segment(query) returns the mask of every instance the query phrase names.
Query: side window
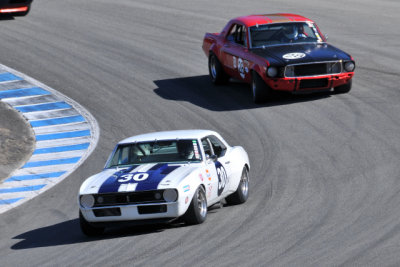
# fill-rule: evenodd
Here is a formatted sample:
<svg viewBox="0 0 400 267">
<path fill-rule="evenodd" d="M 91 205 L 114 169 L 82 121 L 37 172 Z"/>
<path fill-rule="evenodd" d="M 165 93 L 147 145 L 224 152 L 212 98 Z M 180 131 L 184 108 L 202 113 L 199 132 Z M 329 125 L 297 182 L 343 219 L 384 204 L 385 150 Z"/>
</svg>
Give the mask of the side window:
<svg viewBox="0 0 400 267">
<path fill-rule="evenodd" d="M 228 37 L 227 35 L 227 40 L 231 42 L 235 42 L 237 33 L 237 26 L 239 25 L 235 24 L 234 24 L 229 32 Z"/>
<path fill-rule="evenodd" d="M 200 141 L 202 141 L 202 145 L 205 153 L 206 155 L 211 156 L 213 153 L 208 141 L 207 138 L 204 138 Z"/>
<path fill-rule="evenodd" d="M 225 146 L 217 137 L 213 136 L 210 136 L 208 137 L 210 141 L 214 152 L 218 157 L 222 157 L 224 156 L 226 152 L 226 148 Z"/>
<path fill-rule="evenodd" d="M 239 25 L 241 26 L 238 26 L 238 32 L 237 39 L 237 43 L 244 46 L 247 46 L 246 29 L 243 25 Z"/>
<path fill-rule="evenodd" d="M 247 46 L 246 29 L 243 25 L 235 24 L 234 24 L 231 29 L 227 37 L 228 41 L 233 42 L 240 45 L 245 46 Z"/>
</svg>

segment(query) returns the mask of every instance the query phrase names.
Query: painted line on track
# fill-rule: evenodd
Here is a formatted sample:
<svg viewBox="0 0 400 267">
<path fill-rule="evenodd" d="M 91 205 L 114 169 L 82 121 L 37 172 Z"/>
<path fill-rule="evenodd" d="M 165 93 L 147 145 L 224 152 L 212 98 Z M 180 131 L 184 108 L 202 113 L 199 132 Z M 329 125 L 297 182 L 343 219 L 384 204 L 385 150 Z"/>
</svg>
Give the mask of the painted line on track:
<svg viewBox="0 0 400 267">
<path fill-rule="evenodd" d="M 22 73 L 0 64 L 0 100 L 8 104 L 23 115 L 32 127 L 36 138 L 36 146 L 30 159 L 19 169 L 14 172 L 0 184 L 0 214 L 29 200 L 60 182 L 81 165 L 86 158 L 92 153 L 97 144 L 99 137 L 99 127 L 94 117 L 82 106 L 68 97 Z"/>
</svg>

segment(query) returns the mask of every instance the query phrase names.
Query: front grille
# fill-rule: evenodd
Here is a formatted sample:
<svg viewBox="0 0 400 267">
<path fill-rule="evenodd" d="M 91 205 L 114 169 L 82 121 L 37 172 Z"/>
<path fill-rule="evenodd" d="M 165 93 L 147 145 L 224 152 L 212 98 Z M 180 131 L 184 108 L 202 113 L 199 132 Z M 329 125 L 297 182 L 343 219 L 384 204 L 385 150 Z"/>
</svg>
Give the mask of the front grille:
<svg viewBox="0 0 400 267">
<path fill-rule="evenodd" d="M 128 205 L 135 204 L 158 203 L 162 203 L 166 201 L 162 198 L 163 190 L 151 190 L 153 191 L 133 192 L 126 193 L 104 194 L 98 194 L 94 195 L 95 201 L 94 207 L 113 206 Z"/>
<path fill-rule="evenodd" d="M 165 205 L 152 205 L 148 206 L 138 206 L 138 213 L 141 214 L 146 214 L 159 213 L 163 213 L 167 212 L 167 206 Z"/>
<path fill-rule="evenodd" d="M 326 62 L 310 63 L 293 65 L 289 65 L 285 67 L 284 76 L 287 77 L 304 77 L 315 76 L 335 74 L 341 73 L 342 69 L 342 65 L 341 61 L 335 61 L 333 62 Z"/>
<path fill-rule="evenodd" d="M 96 217 L 100 217 L 115 216 L 121 216 L 121 213 L 120 208 L 106 208 L 104 209 L 94 209 L 93 212 Z"/>
<path fill-rule="evenodd" d="M 328 86 L 328 79 L 305 79 L 300 81 L 299 89 L 317 88 L 326 87 Z"/>
</svg>

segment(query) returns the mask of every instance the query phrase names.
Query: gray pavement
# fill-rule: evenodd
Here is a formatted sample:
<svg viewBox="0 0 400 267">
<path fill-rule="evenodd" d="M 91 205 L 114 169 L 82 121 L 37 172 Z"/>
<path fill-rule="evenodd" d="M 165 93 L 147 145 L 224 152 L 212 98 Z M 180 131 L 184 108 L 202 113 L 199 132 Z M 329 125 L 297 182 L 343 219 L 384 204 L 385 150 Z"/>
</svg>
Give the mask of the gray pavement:
<svg viewBox="0 0 400 267">
<path fill-rule="evenodd" d="M 398 1 L 311 1 L 255 1 L 223 0 L 219 1 L 149 0 L 82 1 L 72 0 L 35 0 L 29 17 L 0 21 L 0 62 L 24 73 L 56 89 L 82 104 L 95 116 L 101 129 L 99 145 L 89 159 L 67 179 L 38 197 L 0 216 L 0 257 L 2 266 L 146 265 L 151 266 L 207 265 L 220 266 L 394 266 L 400 265 L 400 177 L 399 166 L 400 144 L 399 100 L 400 46 Z M 77 217 L 76 195 L 82 180 L 101 169 L 115 142 L 129 136 L 149 131 L 206 127 L 218 131 L 232 144 L 242 145 L 249 153 L 252 164 L 250 198 L 245 205 L 212 210 L 205 224 L 197 226 L 140 227 L 110 230 L 103 238 L 89 239 L 80 234 Z M 248 86 L 237 83 L 215 88 L 207 77 L 207 61 L 201 49 L 204 32 L 219 32 L 230 18 L 244 14 L 290 12 L 301 14 L 316 20 L 323 32 L 329 34 L 329 42 L 352 54 L 358 66 L 350 94 L 284 97 L 272 103 L 261 105 L 253 105 Z"/>
</svg>

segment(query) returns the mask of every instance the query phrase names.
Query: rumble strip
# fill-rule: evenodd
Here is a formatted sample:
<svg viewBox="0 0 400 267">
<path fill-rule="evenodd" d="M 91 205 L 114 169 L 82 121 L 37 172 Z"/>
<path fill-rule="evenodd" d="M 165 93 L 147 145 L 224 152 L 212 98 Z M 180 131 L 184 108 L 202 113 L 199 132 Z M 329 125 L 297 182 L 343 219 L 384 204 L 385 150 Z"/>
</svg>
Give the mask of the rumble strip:
<svg viewBox="0 0 400 267">
<path fill-rule="evenodd" d="M 78 103 L 47 86 L 29 77 L 10 68 L 0 64 L 0 99 L 21 113 L 31 125 L 36 138 L 36 147 L 30 159 L 19 169 L 13 172 L 11 176 L 0 184 L 0 214 L 33 198 L 61 181 L 81 165 L 96 147 L 99 137 L 99 127 L 94 117 Z"/>
</svg>

